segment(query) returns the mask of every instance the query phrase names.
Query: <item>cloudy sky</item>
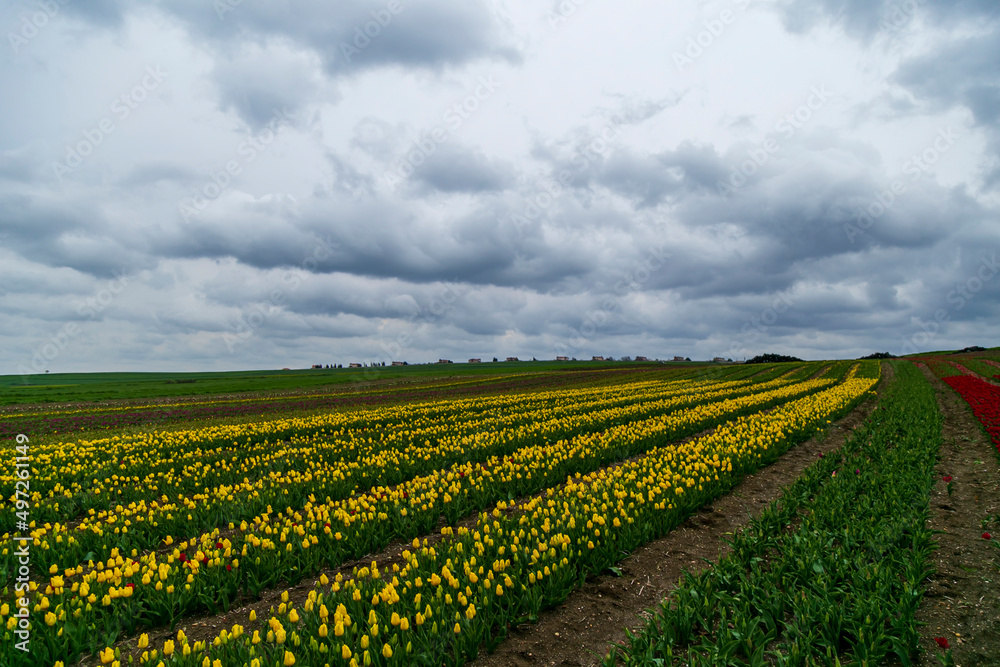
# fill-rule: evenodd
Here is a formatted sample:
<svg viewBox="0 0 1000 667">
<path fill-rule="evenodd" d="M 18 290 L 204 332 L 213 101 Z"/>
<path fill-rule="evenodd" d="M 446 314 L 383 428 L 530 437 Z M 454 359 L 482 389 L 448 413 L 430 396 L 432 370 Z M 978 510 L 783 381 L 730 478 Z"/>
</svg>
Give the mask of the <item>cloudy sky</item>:
<svg viewBox="0 0 1000 667">
<path fill-rule="evenodd" d="M 0 372 L 241 369 L 368 361 L 614 355 L 733 357 L 776 351 L 813 359 L 996 344 L 1000 312 L 1000 4 L 993 0 L 717 0 L 676 2 L 583 0 L 169 0 L 0 0 Z"/>
</svg>

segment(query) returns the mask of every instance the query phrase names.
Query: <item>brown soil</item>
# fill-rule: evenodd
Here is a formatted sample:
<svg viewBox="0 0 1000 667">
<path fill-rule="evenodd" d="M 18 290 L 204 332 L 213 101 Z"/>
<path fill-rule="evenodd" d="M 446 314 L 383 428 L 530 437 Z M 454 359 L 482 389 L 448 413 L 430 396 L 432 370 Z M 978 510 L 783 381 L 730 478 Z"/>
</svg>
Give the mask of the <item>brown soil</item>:
<svg viewBox="0 0 1000 667">
<path fill-rule="evenodd" d="M 938 546 L 933 558 L 937 571 L 928 582 L 924 600 L 918 612 L 918 620 L 925 624 L 921 645 L 927 650 L 915 664 L 924 667 L 940 664 L 935 656 L 942 653 L 933 638 L 942 637 L 948 640 L 957 666 L 1000 665 L 1000 549 L 980 536 L 985 532 L 1000 540 L 1000 469 L 991 444 L 964 400 L 923 366 L 922 370 L 935 388 L 944 419 L 942 428 L 943 442 L 936 473 L 939 479 L 931 493 L 930 527 L 941 532 L 935 539 Z M 953 494 L 948 494 L 944 476 L 952 476 Z"/>
<path fill-rule="evenodd" d="M 635 631 L 645 626 L 646 609 L 652 608 L 671 592 L 683 571 L 700 572 L 707 566 L 703 560 L 717 558 L 729 551 L 722 538 L 748 524 L 748 517 L 779 497 L 783 486 L 792 482 L 823 453 L 831 452 L 842 446 L 848 434 L 872 414 L 876 401 L 869 397 L 847 416 L 832 425 L 825 436 L 811 439 L 793 448 L 771 465 L 746 478 L 728 494 L 705 506 L 666 536 L 638 549 L 618 564 L 621 577 L 608 575 L 591 578 L 584 587 L 572 593 L 562 605 L 541 614 L 539 623 L 512 628 L 507 638 L 492 655 L 484 655 L 470 664 L 476 667 L 522 667 L 532 665 L 581 666 L 598 665 L 612 643 L 624 642 L 627 628 Z M 883 362 L 883 377 L 876 390 L 881 393 L 894 376 L 893 368 Z"/>
</svg>

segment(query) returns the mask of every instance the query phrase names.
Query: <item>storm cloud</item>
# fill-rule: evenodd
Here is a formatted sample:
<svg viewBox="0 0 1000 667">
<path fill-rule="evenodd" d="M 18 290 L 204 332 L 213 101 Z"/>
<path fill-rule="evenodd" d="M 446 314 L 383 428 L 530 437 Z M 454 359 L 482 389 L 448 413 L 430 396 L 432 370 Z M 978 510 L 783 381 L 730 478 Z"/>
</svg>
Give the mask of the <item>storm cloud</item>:
<svg viewBox="0 0 1000 667">
<path fill-rule="evenodd" d="M 1000 180 L 1000 10 L 996 2 L 927 0 L 711 0 L 699 3 L 538 3 L 504 0 L 377 0 L 335 4 L 306 0 L 281 3 L 16 0 L 0 7 L 0 86 L 5 92 L 0 139 L 0 372 L 267 368 L 358 361 L 621 355 L 743 358 L 770 351 L 817 359 L 992 344 L 1000 313 L 998 188 Z"/>
</svg>

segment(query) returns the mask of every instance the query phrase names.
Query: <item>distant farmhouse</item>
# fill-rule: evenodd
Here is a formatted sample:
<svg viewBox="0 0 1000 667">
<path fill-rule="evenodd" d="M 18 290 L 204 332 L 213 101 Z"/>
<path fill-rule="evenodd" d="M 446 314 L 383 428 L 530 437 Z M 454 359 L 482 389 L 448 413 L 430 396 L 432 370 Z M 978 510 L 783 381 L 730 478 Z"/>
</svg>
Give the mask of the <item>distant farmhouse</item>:
<svg viewBox="0 0 1000 667">
<path fill-rule="evenodd" d="M 518 357 L 507 357 L 506 360 L 508 362 L 515 362 L 519 361 Z"/>
<path fill-rule="evenodd" d="M 715 362 L 725 362 L 726 360 L 725 358 L 721 357 L 714 357 L 713 360 Z"/>
<path fill-rule="evenodd" d="M 454 363 L 450 360 L 446 359 L 439 359 L 437 363 L 440 364 L 449 364 Z"/>
<path fill-rule="evenodd" d="M 349 368 L 362 368 L 362 364 L 360 363 L 350 363 L 349 366 Z"/>
<path fill-rule="evenodd" d="M 636 362 L 645 362 L 649 361 L 647 357 L 643 356 L 636 356 L 635 359 Z"/>
<path fill-rule="evenodd" d="M 606 359 L 602 356 L 593 356 L 592 359 L 592 361 L 603 361 Z"/>
<path fill-rule="evenodd" d="M 565 356 L 557 356 L 556 359 L 556 361 L 569 361 L 569 357 Z"/>
<path fill-rule="evenodd" d="M 672 360 L 676 362 L 685 361 L 685 358 L 681 356 L 674 356 Z"/>
<path fill-rule="evenodd" d="M 406 362 L 402 361 L 392 361 L 391 364 L 393 366 L 402 366 L 406 365 Z"/>
<path fill-rule="evenodd" d="M 481 363 L 481 358 L 470 358 L 468 361 L 468 363 Z"/>
</svg>

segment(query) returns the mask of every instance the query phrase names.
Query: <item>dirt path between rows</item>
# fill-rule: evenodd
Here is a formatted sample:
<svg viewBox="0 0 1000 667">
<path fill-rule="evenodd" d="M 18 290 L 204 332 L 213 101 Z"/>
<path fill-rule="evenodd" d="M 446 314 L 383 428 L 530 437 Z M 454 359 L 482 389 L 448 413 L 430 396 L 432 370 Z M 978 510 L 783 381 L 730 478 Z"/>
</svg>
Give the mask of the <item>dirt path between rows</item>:
<svg viewBox="0 0 1000 667">
<path fill-rule="evenodd" d="M 950 645 L 957 667 L 1000 666 L 1000 551 L 981 535 L 988 530 L 995 539 L 1000 539 L 1000 500 L 1000 470 L 989 438 L 984 434 L 971 410 L 963 399 L 921 364 L 921 369 L 934 387 L 944 419 L 942 427 L 943 443 L 936 471 L 938 480 L 931 494 L 929 527 L 942 532 L 934 537 L 938 547 L 932 559 L 938 571 L 928 581 L 924 600 L 916 616 L 923 624 L 921 645 L 927 650 L 914 665 L 920 667 L 938 666 L 941 650 L 934 641 L 934 637 L 944 637 Z M 944 476 L 952 477 L 952 495 L 948 494 Z M 980 522 L 991 519 L 985 526 Z"/>
<path fill-rule="evenodd" d="M 779 497 L 783 486 L 792 482 L 822 454 L 842 447 L 848 434 L 865 420 L 875 408 L 875 398 L 867 398 L 848 415 L 831 426 L 825 437 L 811 439 L 793 448 L 771 465 L 746 478 L 728 494 L 705 506 L 666 536 L 641 547 L 618 565 L 622 576 L 596 576 L 582 588 L 572 593 L 564 603 L 541 614 L 538 623 L 512 628 L 508 636 L 493 654 L 481 656 L 470 664 L 474 667 L 581 666 L 598 665 L 612 642 L 623 642 L 627 628 L 637 630 L 645 625 L 643 611 L 654 606 L 671 592 L 684 569 L 696 573 L 706 568 L 703 559 L 715 559 L 729 551 L 722 539 L 747 524 L 749 517 Z M 895 375 L 890 365 L 882 363 L 882 378 L 876 390 L 882 392 Z"/>
</svg>

